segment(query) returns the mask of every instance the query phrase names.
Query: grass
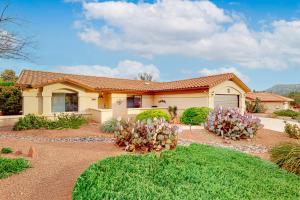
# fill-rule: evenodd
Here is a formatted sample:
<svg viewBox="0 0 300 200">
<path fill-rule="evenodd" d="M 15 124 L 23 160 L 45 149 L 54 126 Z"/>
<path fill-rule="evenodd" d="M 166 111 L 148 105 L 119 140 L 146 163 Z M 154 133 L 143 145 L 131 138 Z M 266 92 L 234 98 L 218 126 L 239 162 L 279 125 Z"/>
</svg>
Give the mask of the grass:
<svg viewBox="0 0 300 200">
<path fill-rule="evenodd" d="M 20 172 L 30 167 L 30 164 L 28 160 L 21 158 L 12 159 L 10 158 L 4 158 L 0 157 L 0 179 L 6 178 L 7 177 Z"/>
<path fill-rule="evenodd" d="M 124 155 L 116 157 L 112 157 L 98 162 L 89 167 L 78 179 L 73 190 L 73 200 L 112 199 L 217 199 L 221 200 L 232 199 L 300 199 L 300 178 L 297 176 L 281 169 L 273 163 L 264 161 L 259 158 L 251 156 L 232 150 L 196 144 L 186 147 L 180 146 L 174 151 L 163 151 L 159 157 L 154 154 L 140 155 Z"/>
</svg>

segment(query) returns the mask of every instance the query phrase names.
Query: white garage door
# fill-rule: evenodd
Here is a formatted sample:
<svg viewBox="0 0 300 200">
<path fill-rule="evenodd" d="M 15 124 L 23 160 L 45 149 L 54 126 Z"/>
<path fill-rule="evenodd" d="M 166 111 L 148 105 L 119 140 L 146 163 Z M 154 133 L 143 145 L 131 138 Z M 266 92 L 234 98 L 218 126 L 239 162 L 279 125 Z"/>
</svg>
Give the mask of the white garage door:
<svg viewBox="0 0 300 200">
<path fill-rule="evenodd" d="M 220 107 L 220 106 L 224 107 L 229 108 L 239 107 L 239 96 L 237 95 L 215 95 L 214 106 L 216 107 Z"/>
</svg>

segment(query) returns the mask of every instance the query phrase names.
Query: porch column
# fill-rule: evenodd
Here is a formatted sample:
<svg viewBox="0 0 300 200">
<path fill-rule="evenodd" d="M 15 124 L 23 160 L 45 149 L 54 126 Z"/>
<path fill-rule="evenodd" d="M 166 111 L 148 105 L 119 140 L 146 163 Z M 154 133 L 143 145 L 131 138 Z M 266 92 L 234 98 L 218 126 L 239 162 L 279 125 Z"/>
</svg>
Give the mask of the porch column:
<svg viewBox="0 0 300 200">
<path fill-rule="evenodd" d="M 49 95 L 43 94 L 42 99 L 43 109 L 43 113 L 41 114 L 46 115 L 53 113 L 52 112 L 52 95 Z"/>
<path fill-rule="evenodd" d="M 38 89 L 31 89 L 27 90 L 23 90 L 22 94 L 23 98 L 23 115 L 32 114 L 40 114 L 39 112 L 39 108 Z"/>
</svg>

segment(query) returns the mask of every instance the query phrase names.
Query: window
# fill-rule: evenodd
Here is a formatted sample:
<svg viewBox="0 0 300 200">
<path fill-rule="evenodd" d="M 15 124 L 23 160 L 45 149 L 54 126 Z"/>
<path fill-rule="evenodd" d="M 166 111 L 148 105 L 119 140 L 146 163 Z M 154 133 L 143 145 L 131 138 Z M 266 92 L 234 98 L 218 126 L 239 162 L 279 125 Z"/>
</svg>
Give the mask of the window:
<svg viewBox="0 0 300 200">
<path fill-rule="evenodd" d="M 142 96 L 140 95 L 131 95 L 133 96 L 128 96 L 127 99 L 127 108 L 140 108 L 142 105 Z"/>
<path fill-rule="evenodd" d="M 52 96 L 52 112 L 77 112 L 78 110 L 78 97 L 77 93 L 53 93 Z"/>
</svg>

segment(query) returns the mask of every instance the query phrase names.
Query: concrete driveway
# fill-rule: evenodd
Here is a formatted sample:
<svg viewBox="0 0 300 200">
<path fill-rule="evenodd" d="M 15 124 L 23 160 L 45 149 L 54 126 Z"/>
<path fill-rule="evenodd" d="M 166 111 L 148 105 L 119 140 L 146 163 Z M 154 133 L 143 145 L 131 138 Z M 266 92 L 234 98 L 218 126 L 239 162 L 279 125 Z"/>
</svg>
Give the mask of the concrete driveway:
<svg viewBox="0 0 300 200">
<path fill-rule="evenodd" d="M 284 121 L 286 120 L 271 118 L 258 117 L 261 119 L 261 123 L 263 124 L 265 129 L 267 129 L 280 132 L 284 132 L 284 128 L 285 124 Z M 294 122 L 290 122 L 290 121 L 287 123 L 296 124 L 300 127 L 300 123 Z"/>
</svg>

